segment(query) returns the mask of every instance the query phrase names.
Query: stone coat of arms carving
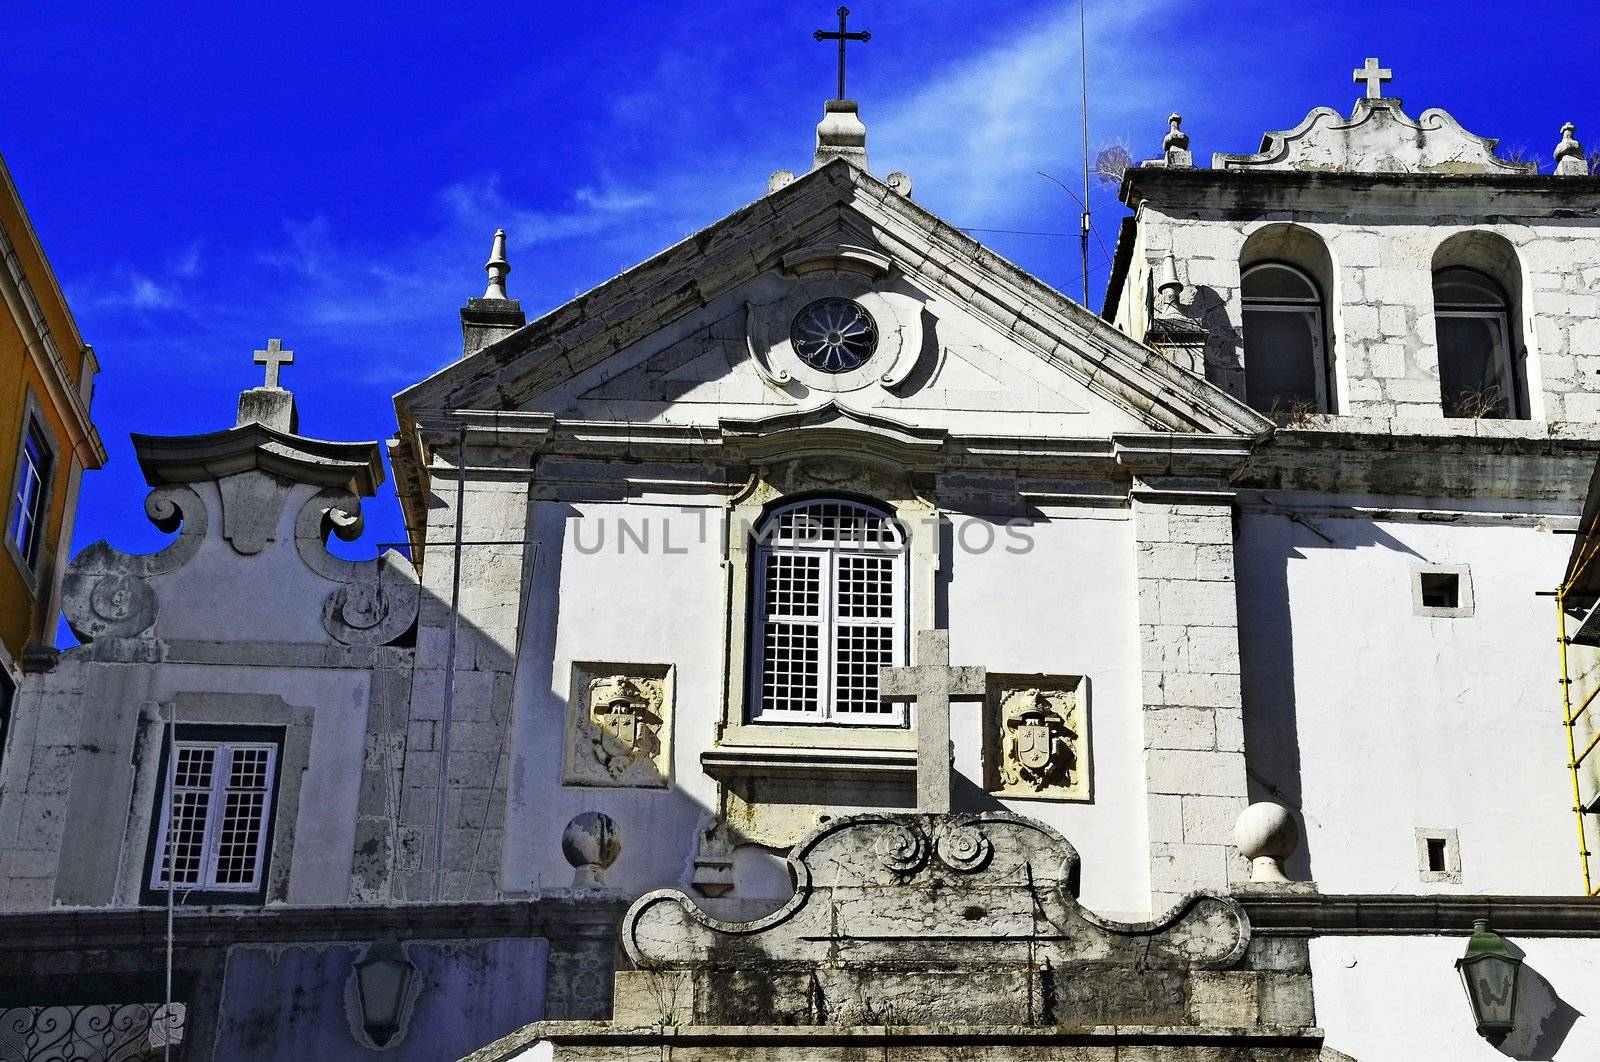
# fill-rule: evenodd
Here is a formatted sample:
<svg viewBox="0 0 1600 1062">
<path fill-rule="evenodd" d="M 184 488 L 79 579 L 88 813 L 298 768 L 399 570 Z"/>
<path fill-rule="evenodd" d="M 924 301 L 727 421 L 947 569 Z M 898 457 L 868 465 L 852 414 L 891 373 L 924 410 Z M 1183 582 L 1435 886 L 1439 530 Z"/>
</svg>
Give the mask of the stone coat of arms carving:
<svg viewBox="0 0 1600 1062">
<path fill-rule="evenodd" d="M 1066 800 L 1090 799 L 1087 719 L 1080 676 L 1017 676 L 991 675 L 989 698 L 988 740 L 989 788 L 1001 795 Z"/>
<path fill-rule="evenodd" d="M 665 665 L 574 663 L 569 710 L 564 769 L 564 784 L 593 786 L 664 787 L 670 778 L 671 668 Z"/>
</svg>

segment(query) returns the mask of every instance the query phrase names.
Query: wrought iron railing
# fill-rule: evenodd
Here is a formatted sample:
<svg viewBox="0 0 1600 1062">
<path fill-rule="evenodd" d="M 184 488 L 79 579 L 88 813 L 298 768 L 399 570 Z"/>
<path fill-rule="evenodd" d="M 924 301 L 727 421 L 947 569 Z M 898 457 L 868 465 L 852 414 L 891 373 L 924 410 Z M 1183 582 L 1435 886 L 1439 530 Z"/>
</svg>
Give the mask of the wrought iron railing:
<svg viewBox="0 0 1600 1062">
<path fill-rule="evenodd" d="M 104 1004 L 26 1006 L 0 1010 L 0 1062 L 152 1062 L 168 1058 L 181 1060 L 186 1008 L 182 1004 L 128 1003 Z"/>
</svg>

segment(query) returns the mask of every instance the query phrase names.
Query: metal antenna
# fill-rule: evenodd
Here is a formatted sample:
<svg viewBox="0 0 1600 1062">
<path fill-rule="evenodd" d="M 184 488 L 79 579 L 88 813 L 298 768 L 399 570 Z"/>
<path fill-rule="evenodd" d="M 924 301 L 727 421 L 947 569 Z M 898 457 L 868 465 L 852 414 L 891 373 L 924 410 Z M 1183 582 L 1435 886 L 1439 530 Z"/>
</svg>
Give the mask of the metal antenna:
<svg viewBox="0 0 1600 1062">
<path fill-rule="evenodd" d="M 1087 309 L 1089 305 L 1089 249 L 1091 230 L 1091 213 L 1089 208 L 1090 190 L 1089 126 L 1088 113 L 1086 29 L 1086 18 L 1085 11 L 1087 0 L 1079 0 L 1081 114 L 1083 163 L 1082 177 L 1083 188 L 1080 241 L 1083 289 L 1083 304 Z"/>
</svg>

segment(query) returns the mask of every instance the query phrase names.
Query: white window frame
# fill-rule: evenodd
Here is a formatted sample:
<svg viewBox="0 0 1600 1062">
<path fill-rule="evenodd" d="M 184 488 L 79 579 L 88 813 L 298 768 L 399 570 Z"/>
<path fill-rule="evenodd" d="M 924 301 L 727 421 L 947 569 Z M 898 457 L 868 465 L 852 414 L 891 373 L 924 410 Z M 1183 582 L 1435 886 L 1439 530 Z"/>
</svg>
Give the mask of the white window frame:
<svg viewBox="0 0 1600 1062">
<path fill-rule="evenodd" d="M 248 894 L 261 892 L 264 886 L 271 824 L 274 818 L 280 746 L 275 742 L 243 740 L 229 741 L 180 739 L 169 748 L 160 806 L 160 820 L 151 856 L 149 880 L 151 891 L 166 892 L 169 886 L 164 874 L 177 763 L 180 751 L 187 749 L 215 749 L 203 836 L 199 876 L 194 882 L 176 882 L 172 888 L 178 892 L 234 892 Z M 256 831 L 254 872 L 249 882 L 217 882 L 218 849 L 225 822 L 234 753 L 246 750 L 266 750 L 267 756 L 263 811 Z M 184 792 L 204 792 L 199 787 L 181 787 Z"/>
<path fill-rule="evenodd" d="M 872 713 L 840 712 L 836 710 L 837 634 L 840 625 L 835 597 L 841 558 L 852 556 L 890 557 L 891 615 L 883 624 L 852 617 L 849 625 L 883 626 L 890 629 L 892 666 L 905 666 L 908 620 L 907 565 L 908 543 L 893 515 L 872 505 L 850 499 L 827 497 L 793 502 L 770 511 L 760 524 L 754 556 L 754 594 L 749 645 L 749 717 L 752 723 L 832 724 L 856 727 L 905 727 L 907 718 L 905 703 L 887 703 L 884 711 Z M 817 711 L 771 709 L 764 707 L 765 650 L 767 642 L 768 559 L 775 555 L 820 557 L 817 617 L 784 617 L 782 621 L 816 627 L 818 634 Z M 895 537 L 892 546 L 833 540 L 774 543 L 773 538 L 782 514 L 819 505 L 834 505 L 857 510 L 864 516 L 885 521 Z"/>
<path fill-rule="evenodd" d="M 1270 312 L 1303 314 L 1310 310 L 1314 318 L 1313 345 L 1312 350 L 1315 396 L 1321 413 L 1331 413 L 1333 409 L 1329 391 L 1330 383 L 1326 352 L 1326 314 L 1320 286 L 1304 271 L 1288 263 L 1277 261 L 1256 262 L 1241 273 L 1240 293 L 1242 313 Z M 1284 269 L 1298 276 L 1315 293 L 1315 297 L 1299 298 L 1288 297 L 1254 298 L 1243 295 L 1244 281 L 1251 273 L 1267 268 Z M 1249 370 L 1249 330 L 1246 326 L 1245 353 L 1247 375 Z"/>
</svg>

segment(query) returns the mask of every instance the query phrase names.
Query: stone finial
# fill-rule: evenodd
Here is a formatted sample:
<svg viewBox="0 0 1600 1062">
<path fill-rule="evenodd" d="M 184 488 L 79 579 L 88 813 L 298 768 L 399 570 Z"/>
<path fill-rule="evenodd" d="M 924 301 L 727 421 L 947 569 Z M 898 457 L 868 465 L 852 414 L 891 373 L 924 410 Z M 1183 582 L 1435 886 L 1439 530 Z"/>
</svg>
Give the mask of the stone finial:
<svg viewBox="0 0 1600 1062">
<path fill-rule="evenodd" d="M 867 169 L 866 128 L 859 116 L 857 102 L 853 100 L 835 99 L 826 101 L 824 118 L 817 127 L 813 169 L 819 168 L 836 158 L 843 158 L 863 170 Z"/>
<path fill-rule="evenodd" d="M 620 830 L 609 816 L 599 812 L 583 812 L 573 818 L 564 829 L 561 842 L 564 856 L 574 868 L 573 888 L 596 889 L 605 888 L 605 872 L 617 860 L 621 850 Z"/>
<path fill-rule="evenodd" d="M 1158 295 L 1158 315 L 1165 316 L 1176 313 L 1178 299 L 1184 286 L 1178 277 L 1175 256 L 1169 251 L 1162 260 L 1156 275 L 1156 288 Z"/>
<path fill-rule="evenodd" d="M 891 190 L 904 197 L 911 198 L 912 194 L 912 177 L 903 171 L 893 171 L 887 176 L 886 181 Z"/>
<path fill-rule="evenodd" d="M 1588 175 L 1588 165 L 1581 143 L 1574 138 L 1575 126 L 1572 122 L 1567 122 L 1561 128 L 1561 139 L 1553 153 L 1556 174 L 1583 176 Z"/>
<path fill-rule="evenodd" d="M 1169 130 L 1162 141 L 1164 161 L 1168 167 L 1193 167 L 1193 158 L 1190 148 L 1190 136 L 1181 128 L 1182 116 L 1174 111 L 1168 118 Z"/>
<path fill-rule="evenodd" d="M 506 234 L 504 228 L 495 230 L 491 255 L 485 266 L 488 276 L 488 285 L 482 298 L 505 300 L 509 298 L 505 283 L 511 267 L 506 256 Z"/>
<path fill-rule="evenodd" d="M 294 351 L 282 349 L 282 339 L 268 339 L 266 350 L 255 351 L 253 357 L 254 363 L 265 367 L 263 386 L 244 390 L 240 394 L 235 427 L 255 423 L 290 435 L 298 432 L 297 413 L 293 394 L 281 386 L 280 367 L 294 363 Z"/>
<path fill-rule="evenodd" d="M 1365 84 L 1365 99 L 1384 99 L 1383 84 L 1393 79 L 1393 70 L 1381 67 L 1378 58 L 1367 57 L 1364 66 L 1353 71 L 1353 79 L 1356 84 Z"/>
<path fill-rule="evenodd" d="M 1249 805 L 1238 818 L 1234 833 L 1234 842 L 1241 855 L 1251 862 L 1251 882 L 1280 884 L 1291 881 L 1283 871 L 1282 862 L 1291 856 L 1298 847 L 1300 836 L 1298 826 L 1292 814 L 1281 805 L 1270 802 L 1258 802 Z"/>
<path fill-rule="evenodd" d="M 780 169 L 773 172 L 769 177 L 767 183 L 767 190 L 769 194 L 793 183 L 796 178 L 792 171 L 785 169 Z"/>
</svg>

